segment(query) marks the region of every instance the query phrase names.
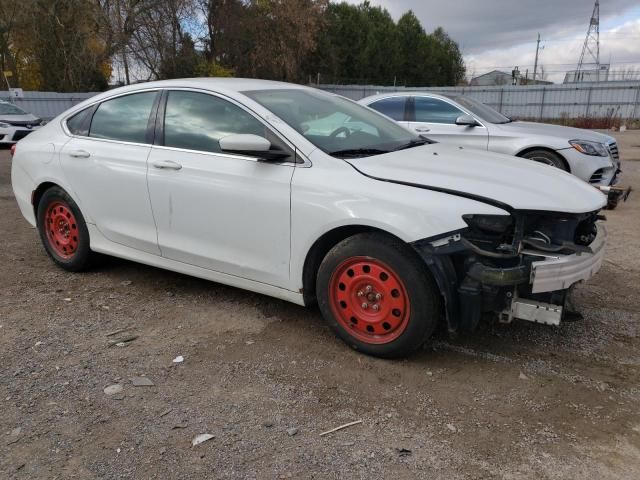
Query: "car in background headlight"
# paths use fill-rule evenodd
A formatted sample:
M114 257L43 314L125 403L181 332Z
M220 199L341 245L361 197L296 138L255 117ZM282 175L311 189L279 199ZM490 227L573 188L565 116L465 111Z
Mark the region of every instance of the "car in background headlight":
M609 157L609 151L606 145L602 143L584 140L570 140L569 144L580 153L591 156Z

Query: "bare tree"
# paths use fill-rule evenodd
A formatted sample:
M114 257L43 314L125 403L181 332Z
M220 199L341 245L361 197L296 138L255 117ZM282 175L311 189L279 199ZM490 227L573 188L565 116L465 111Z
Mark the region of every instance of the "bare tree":
M246 75L291 81L302 80L301 67L307 55L314 50L320 30L324 21L323 12L329 2L326 0L251 0L248 4L246 31L250 34L249 47L243 57L234 59L239 71Z

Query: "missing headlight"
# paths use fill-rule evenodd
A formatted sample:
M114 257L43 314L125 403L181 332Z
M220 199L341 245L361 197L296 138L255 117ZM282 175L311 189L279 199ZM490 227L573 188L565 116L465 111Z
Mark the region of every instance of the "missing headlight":
M509 228L513 226L513 218L509 215L490 215L468 214L462 216L463 220L473 229L476 229L485 233L492 233L501 234L506 232Z

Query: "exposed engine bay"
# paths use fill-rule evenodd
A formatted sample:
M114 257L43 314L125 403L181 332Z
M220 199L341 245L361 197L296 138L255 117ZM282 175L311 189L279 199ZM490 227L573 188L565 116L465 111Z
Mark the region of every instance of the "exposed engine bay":
M509 322L516 318L542 323L556 325L570 310L567 299L571 287L576 283L593 275L601 263L606 232L601 224L605 218L597 212L575 214L535 211L514 211L509 215L466 215L462 217L469 227L442 237L415 242L414 246L429 266L436 279L445 299L449 329L453 333L474 330L484 313L494 312L502 322ZM592 249L597 243L597 250Z

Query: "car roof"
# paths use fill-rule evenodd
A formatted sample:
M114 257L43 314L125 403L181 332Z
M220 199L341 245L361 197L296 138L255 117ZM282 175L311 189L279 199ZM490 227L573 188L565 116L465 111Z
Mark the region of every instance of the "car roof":
M110 90L100 95L107 96L146 89L159 88L192 88L209 90L222 93L239 93L247 91L260 90L295 89L308 89L309 87L296 84L267 80L245 78L225 77L202 77L200 78L191 78L164 80L138 83L131 85Z
M201 77L197 78L191 78L166 80L138 83L131 87L138 87L149 88L154 87L167 88L179 86L189 86L208 89L221 89L238 92L252 90L282 89L301 88L308 88L300 85L284 82L247 78L225 77Z
M422 96L428 96L445 100L454 100L458 95L447 95L439 94L427 91L405 91L401 92L391 92L381 93L374 95L366 97L357 102L368 105L375 101L380 100L386 98L399 97Z
M105 100L112 97L135 92L152 89L167 88L189 88L207 90L221 94L231 96L235 96L235 94L251 91L266 90L301 89L313 90L312 88L302 85L268 80L228 77L201 77L199 78L191 78L164 80L138 83L109 90L94 96L74 106L73 110L76 111L88 105Z

